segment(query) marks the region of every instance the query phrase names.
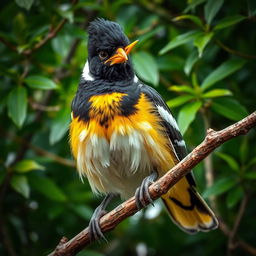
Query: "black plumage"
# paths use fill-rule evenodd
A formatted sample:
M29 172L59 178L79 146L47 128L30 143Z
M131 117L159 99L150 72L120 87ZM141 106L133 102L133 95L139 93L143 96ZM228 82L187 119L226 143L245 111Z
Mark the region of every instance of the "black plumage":
M134 75L130 59L125 63L118 64L110 66L111 65L105 65L104 61L115 53L116 49L120 47L124 47L128 45L129 41L119 24L113 22L99 18L94 21L90 23L88 30L89 35L88 44L88 60L90 64L90 71L93 76L97 79L109 81L122 81L132 79ZM100 60L98 56L100 52L104 52L107 54L105 59Z

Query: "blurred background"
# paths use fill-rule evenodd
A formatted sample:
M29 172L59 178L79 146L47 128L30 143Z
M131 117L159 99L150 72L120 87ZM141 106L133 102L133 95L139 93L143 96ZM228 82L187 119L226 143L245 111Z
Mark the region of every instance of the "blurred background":
M53 250L62 236L71 238L87 226L94 209L102 199L93 195L86 180L82 184L76 172L68 143L68 128L70 120L70 105L80 79L81 72L87 57L87 26L97 16L119 22L131 41L140 40L131 55L139 79L159 90L177 119L190 151L202 141L208 128L221 129L244 117L255 109L256 97L256 81L255 77L256 63L256 2L252 0L186 0L154 0L80 1L23 0L7 1L2 0L0 12L0 124L0 255L21 256L26 255L45 255ZM123 222L114 230L106 235L108 242L96 242L87 247L79 256L125 255L151 256L166 255L198 256L213 255L256 255L256 206L255 202L256 176L255 130L245 136L234 139L221 146L208 158L194 169L199 189L216 213L221 223L219 230L191 236L182 232L172 223L159 202ZM121 202L116 200L110 209Z

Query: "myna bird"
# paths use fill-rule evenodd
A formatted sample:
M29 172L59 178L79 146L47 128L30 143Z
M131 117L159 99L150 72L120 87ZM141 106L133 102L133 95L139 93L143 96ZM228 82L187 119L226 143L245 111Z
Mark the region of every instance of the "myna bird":
M81 177L86 176L93 192L97 194L106 194L105 198L95 211L90 221L90 236L95 239L104 237L99 225L99 219L103 215L108 204L115 195L120 195L122 199L127 199L135 194L136 204L139 209L145 206L145 200L153 202L148 192L149 185L159 177L163 175L186 156L187 152L185 143L182 137L177 124L165 102L156 90L140 81L135 74L130 57L130 53L138 41L130 43L119 24L103 19L97 19L90 23L88 30L88 59L83 70L77 92L72 103L72 121L70 127L70 141L71 149L77 165L78 172ZM214 214L196 190L195 180L191 171L167 192L162 198L170 216L174 223L187 233L193 234L199 231L207 231L217 228L218 222Z

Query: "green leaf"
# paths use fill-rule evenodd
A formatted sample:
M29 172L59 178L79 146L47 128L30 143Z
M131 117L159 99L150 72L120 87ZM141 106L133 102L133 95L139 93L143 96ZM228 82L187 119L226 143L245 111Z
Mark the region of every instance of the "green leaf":
M194 40L196 36L200 34L202 32L196 31L189 31L189 32L179 35L173 38L165 47L160 50L159 54L161 55L169 51L170 50Z
M243 195L243 191L241 187L236 187L229 191L226 199L226 203L228 208L232 208L242 199Z
M237 182L234 178L228 177L220 179L217 181L216 181L214 185L208 188L204 191L203 196L205 198L207 198L211 196L215 196L220 195L224 193L229 190L237 184Z
M24 159L26 160L23 160L19 162L13 167L15 171L19 173L23 173L28 172L34 170L45 170L45 167L37 163L36 161L28 159Z
M253 157L249 162L246 167L249 168L254 165L256 165L256 157Z
M188 57L185 63L184 67L184 71L186 75L189 75L194 65L198 59L198 55L196 51L195 50L191 52L191 53Z
M202 57L203 52L206 46L209 42L213 36L215 34L212 32L208 33L202 33L196 37L194 41L194 45L197 47L198 51L199 57Z
M59 34L51 41L52 47L55 53L56 53L62 57L62 58L66 58L64 57L67 56L69 50L72 43L72 38L71 33L66 33L64 34ZM73 32L75 32L74 30Z
M238 121L247 116L248 112L246 110L239 102L232 98L225 98L221 99L217 99L213 102L211 106L214 111L225 117L230 119L231 120Z
M66 133L68 129L70 121L70 110L69 108L65 108L61 110L60 110L56 117L53 121L50 130L50 136L49 138L51 146L60 140L61 140Z
M18 127L21 127L23 124L25 120L27 112L27 92L26 88L19 86L17 86L11 91L8 97L7 105L8 107L8 114L9 116Z
M31 7L34 1L35 0L15 0L16 4L20 7L25 8L27 10L29 10Z
M207 24L209 24L210 25L212 21L220 9L223 4L224 0L208 0L206 4L205 5L204 11L205 17Z
M187 1L188 5L187 7L184 11L184 13L190 12L191 11L195 11L195 8L199 5L207 1L208 0L189 0Z
M198 102L194 102L186 104L180 111L178 117L178 124L180 128L181 134L183 135L186 131L191 123L192 123L195 118L196 114L202 105L202 102L196 101Z
M137 75L144 81L154 85L157 86L159 82L159 74L157 65L154 58L148 53L142 51L134 54L133 55L133 61L136 72Z
M231 169L237 172L239 172L240 168L238 163L237 162L234 158L224 153L218 152L215 153L215 154L227 163Z
M254 180L255 178L256 180L256 171L252 171L247 173L244 175L245 178Z
M172 85L174 86L170 86L169 89L170 90L176 92L183 92L188 93L194 95L194 91L193 88L189 87L191 86L183 85Z
M241 15L233 15L235 16L230 16L223 19L219 21L217 25L215 26L214 30L218 30L223 29L230 26L234 25L240 22L245 19L246 19L246 17Z
M180 95L182 96L175 97L175 98L168 101L167 100L167 105L171 108L172 108L182 105L188 101L194 98L194 96L190 95Z
M203 23L200 18L196 17L198 16L190 15L180 15L182 16L178 16L173 19L173 21L178 21L186 19L188 19L192 21L201 28L204 29L204 27Z
M178 56L172 55L164 55L157 58L157 65L159 70L162 71L182 70L184 66L184 59Z
M49 90L53 89L57 89L58 87L56 83L50 79L42 76L32 75L34 76L28 76L25 80L29 87L36 89Z
M16 191L26 198L28 198L30 193L30 189L26 176L22 175L14 175L11 179L11 187Z
M46 177L37 175L30 175L29 177L29 181L32 187L40 193L48 198L52 200L62 202L67 200L66 196L63 192L57 185L57 184L53 182L54 181Z
M159 26L158 26L149 32L141 35L137 38L142 46L144 43L144 42L152 40L151 38L160 33L162 33L163 30L164 32L165 27L160 25L159 23ZM135 25L134 23L133 28Z
M223 63L216 69L205 78L201 86L204 90L210 87L219 81L222 80L233 73L241 68L245 63L245 61L240 59L231 59L233 60L229 60Z
M85 219L86 220L90 220L92 216L93 212L93 210L89 207L83 204L73 204L75 205L71 205L72 210L79 216Z
M58 10L58 12L61 16L69 21L70 24L71 22L71 25L74 21L74 14L73 10L69 9L61 8Z
M228 96L232 95L232 92L230 90L224 89L214 89L212 90L207 92L202 95L203 98L214 98L219 97Z

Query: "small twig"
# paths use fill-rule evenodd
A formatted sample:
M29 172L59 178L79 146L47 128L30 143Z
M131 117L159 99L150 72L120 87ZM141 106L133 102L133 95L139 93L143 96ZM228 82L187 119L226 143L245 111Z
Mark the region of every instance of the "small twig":
M75 167L75 162L71 160L67 159L64 158L47 151L37 146L30 144L29 143L29 147L33 150L39 155L47 157L55 161L56 162L66 166L73 167Z
M17 47L15 45L8 41L4 38L1 36L0 37L0 42L1 42L7 47L13 51L17 52Z
M256 256L256 248L255 248L239 238L237 238L236 241L236 247L238 247L242 249L246 252L251 255ZM219 228L223 233L225 236L229 237L231 235L231 231L227 225L223 220L219 219Z
M55 28L51 29L50 30L48 34L40 41L31 48L23 51L20 53L27 56L30 55L35 51L42 47L43 46L51 39L55 37L60 30L61 30L68 20L65 18L61 20ZM16 52L17 52L17 47L18 46L14 45L2 37L0 37L0 42L1 42L7 46L10 49ZM72 3L73 6L77 4L78 0L73 0Z
M0 222L1 228L0 233L1 239L3 242L4 247L6 250L9 256L17 256L17 255L13 247L13 245L10 238L8 230L6 226L6 224L3 219L3 216L1 216Z
M256 59L256 56L254 55L247 54L233 49L227 46L220 41L219 40L215 40L215 41L217 44L218 45L223 49L228 52L234 55L248 59Z
M32 53L40 48L47 43L50 39L54 38L57 34L63 27L67 22L68 20L65 18L63 18L55 28L50 30L48 34L40 41L36 44L35 43L34 47L23 51L22 54L27 55L31 55ZM77 0L73 0L72 3L73 7L79 1Z
M155 14L156 14L161 17L162 17L170 23L175 24L173 21L173 16L174 16L170 11L170 9L168 9L168 11L164 8L163 8L158 5L157 5L153 2L149 1L145 1L145 5L142 6L147 9Z
M154 20L150 25L143 29L138 29L132 32L127 36L130 38L132 38L143 35L151 31L158 25L158 21Z
M22 51L22 54L27 55L31 55L32 53L40 48L47 43L50 39L54 38L59 31L60 31L67 21L67 19L64 19L56 26L57 27L52 30L40 41L36 44L33 46L35 47Z
M60 164L71 167L75 167L75 162L72 160L61 157L57 155L42 148L32 144L30 142L27 144L30 149L31 149L37 154L41 156L43 156L53 160L54 161ZM23 137L20 137L12 133L3 131L0 128L1 136L9 138L9 139L18 143L22 144L26 142ZM2 194L6 194L5 193L6 188L0 190L0 202L2 198L3 200ZM12 172L10 171L13 169L9 168L8 171L7 175L9 175L6 178L10 179L11 177ZM6 183L7 184L9 183L9 179ZM1 203L0 206L1 208Z
M203 142L198 146L187 156L167 173L149 187L149 192L152 199L155 200L164 194L196 165L212 152L212 151L225 142L233 138L247 133L251 129L256 126L256 111L242 120L220 131L215 131L211 129L208 129L207 135ZM104 233L113 229L121 222L125 219L135 214L138 210L135 201L135 197L132 197L105 215L100 220L100 227ZM71 256L75 255L87 245L91 243L94 240L90 240L88 231L90 230L87 227L73 238L56 250L49 254L49 256ZM146 204L150 203L148 200Z
M249 195L247 193L242 200L242 201L240 205L239 210L237 214L233 228L230 233L229 235L228 246L228 251L230 251L234 250L237 246L235 243L234 238L235 240L236 234L237 232L243 216L249 199Z
M60 106L59 105L55 106L46 106L39 103L35 102L31 100L29 100L29 102L31 106L34 110L38 110L46 112L53 112L51 111L55 112L60 110Z
M167 80L163 75L160 75L160 81L167 89L172 86L172 83Z

